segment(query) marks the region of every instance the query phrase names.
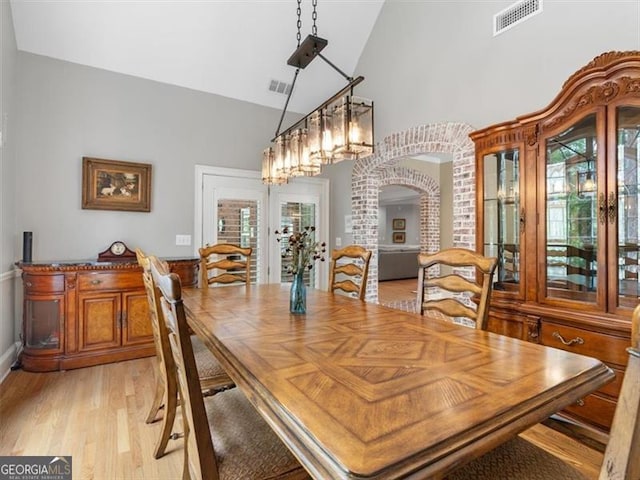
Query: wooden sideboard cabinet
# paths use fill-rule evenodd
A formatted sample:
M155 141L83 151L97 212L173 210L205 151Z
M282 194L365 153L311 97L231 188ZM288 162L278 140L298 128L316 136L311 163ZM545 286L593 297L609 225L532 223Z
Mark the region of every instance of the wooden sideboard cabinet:
M154 355L155 350L141 268L134 262L62 262L58 263L17 263L22 272L24 290L22 367L28 371L50 371L77 368ZM166 259L172 271L179 275L184 286L197 286L199 265L197 258L182 259Z
M470 134L476 148L477 195L477 244L479 252L498 258L489 318L489 329L495 332L601 359L617 373L615 381L563 411L563 415L604 433L610 427L627 361L625 350L630 344L630 320L633 308L639 303L640 235L640 51L603 53L570 77L550 105L542 110Z

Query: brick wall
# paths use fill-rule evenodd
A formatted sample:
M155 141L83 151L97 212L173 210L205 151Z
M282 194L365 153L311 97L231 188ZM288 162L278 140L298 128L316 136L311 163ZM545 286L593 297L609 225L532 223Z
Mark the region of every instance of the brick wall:
M353 242L373 251L366 294L366 301L378 302L378 224L379 192L381 187L389 185L402 185L421 192L421 210L420 243L422 252L436 252L440 247L440 187L432 178L421 172L395 166L403 158L421 154L448 153L453 157L453 199L454 204L453 233L453 246L475 249L475 152L473 143L468 136L473 129L469 125L461 123L440 123L419 126L390 135L377 144L374 155L356 161L352 174L352 196Z

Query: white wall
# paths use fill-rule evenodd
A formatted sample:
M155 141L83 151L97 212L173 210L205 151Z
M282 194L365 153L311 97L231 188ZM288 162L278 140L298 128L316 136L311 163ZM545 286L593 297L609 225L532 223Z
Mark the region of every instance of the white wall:
M376 110L376 135L380 141L384 136L418 125L435 122L460 121L480 128L541 109L551 102L569 76L601 53L613 50L636 50L640 48L640 2L621 0L545 0L542 13L495 37L492 31L492 15L512 4L515 0L491 1L465 0L445 1L422 1L386 0L356 70L366 79L358 88L359 94L374 99Z
M16 181L19 186L17 194L17 231L33 231L33 260L94 259L115 240L122 240L131 248L139 247L162 256L192 256L194 246L175 246L175 234L193 234L194 202L194 168L196 164L259 170L262 150L267 146L279 117L278 110L213 95L21 52L18 56L19 77L18 100L20 105L17 138L19 153ZM149 163L153 165L151 213L86 210L81 209L82 156Z
M16 46L9 0L0 0L0 126L3 138L0 147L0 180L1 184L0 201L0 328L0 380L14 359L15 355L14 341L19 330L16 326L20 324L18 317L20 312L16 310L16 281L14 273L15 251L14 246L16 237L15 196L16 133L15 120L16 104L15 100Z
M393 245L393 232L405 232L405 242L394 245L409 245L414 246L420 244L420 206L416 204L400 204L386 205L380 207L379 218L383 218L384 222L381 229L378 233L378 237L380 245ZM405 230L397 230L393 229L393 219L405 219Z

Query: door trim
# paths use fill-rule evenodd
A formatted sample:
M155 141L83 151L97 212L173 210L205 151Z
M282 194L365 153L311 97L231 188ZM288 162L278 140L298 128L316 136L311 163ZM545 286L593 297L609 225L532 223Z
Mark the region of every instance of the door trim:
M203 221L203 201L204 175L215 175L236 178L261 178L261 173L257 171L236 169L220 167L215 167L204 165L195 165L195 172L194 227L193 252L196 257L199 257L199 245L203 245L203 231L202 227Z

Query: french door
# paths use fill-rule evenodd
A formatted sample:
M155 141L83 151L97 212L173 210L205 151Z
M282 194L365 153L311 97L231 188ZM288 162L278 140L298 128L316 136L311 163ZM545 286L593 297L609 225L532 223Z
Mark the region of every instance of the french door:
M328 242L328 179L300 178L287 185L268 187L263 185L259 172L203 166L196 166L195 235L195 255L201 246L222 242L234 243L253 248L251 273L251 282L256 283L268 283L291 282L291 277L287 272L287 258L282 258L283 243L276 241L275 230L282 231L284 227L297 231L307 226L315 226L316 240ZM313 288L325 288L328 276L328 260L316 264L306 276L306 284Z
M305 182L302 178L300 183L292 183L286 185L271 187L270 204L272 232L276 230L281 232L287 227L289 232L300 232L307 227L315 227L314 233L316 241L327 242L328 220L322 216L322 212L328 212L328 208L323 208L323 189L320 184ZM283 255L286 245L284 238L271 252L271 263L272 267L270 281L275 283L292 281L292 275L289 271L291 259ZM317 261L312 270L307 270L304 274L305 284L313 288L325 288L327 281L327 270L328 258L325 252L325 262Z

